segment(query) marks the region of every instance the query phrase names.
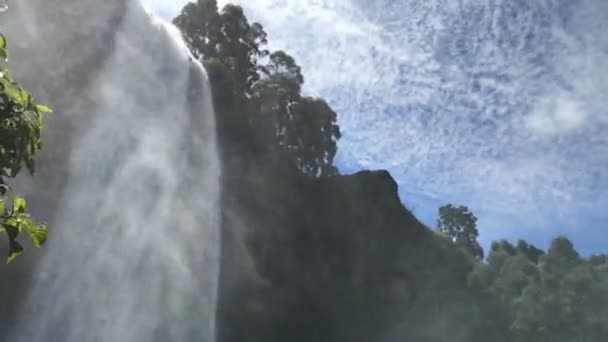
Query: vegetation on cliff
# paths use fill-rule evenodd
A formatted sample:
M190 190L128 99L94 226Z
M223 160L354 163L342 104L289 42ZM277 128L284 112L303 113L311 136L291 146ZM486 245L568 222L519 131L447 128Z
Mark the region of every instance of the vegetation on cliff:
M211 78L222 146L231 145L232 152L250 156L272 163L288 160L296 166L301 173L313 176L331 175L337 172L332 162L337 150L337 142L341 135L337 122L337 115L323 99L305 96L301 93L304 78L294 58L283 51L271 52L265 49L266 35L261 24L248 22L240 6L228 5L218 12L216 1L199 1L187 4L178 17L174 19L174 24L182 30L184 37L194 56L202 58Z

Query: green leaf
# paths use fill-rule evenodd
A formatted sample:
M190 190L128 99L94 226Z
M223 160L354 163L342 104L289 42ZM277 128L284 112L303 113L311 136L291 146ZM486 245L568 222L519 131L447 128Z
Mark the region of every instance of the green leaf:
M28 224L24 227L27 233L35 247L40 247L46 242L47 234L47 229L46 225L41 225L35 226L32 222L28 222Z
M0 48L6 49L7 44L6 39L4 35L0 34Z
M54 112L52 110L52 109L44 105L38 104L37 106L36 104L36 109L41 112L48 113Z
M25 213L26 207L27 205L25 199L18 196L15 196L13 200L13 211L20 213Z
M19 228L11 224L6 224L6 222L5 221L4 227L9 239L9 241L13 240L17 240L16 239L20 231Z
M16 89L10 85L5 84L6 88L4 90L5 93L12 98L12 99L20 104L24 104L24 99L22 94L20 90Z
M19 233L19 228L11 225L5 225L4 227L9 239L9 251L8 256L7 263L9 263L23 251L23 247L21 245L16 239Z
M18 241L14 240L9 240L9 251L7 261L7 263L9 263L15 259L23 250L22 246Z

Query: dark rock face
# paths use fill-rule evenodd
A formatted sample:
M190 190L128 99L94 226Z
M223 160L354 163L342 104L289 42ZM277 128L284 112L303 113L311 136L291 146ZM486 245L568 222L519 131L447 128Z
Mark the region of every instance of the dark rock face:
M225 179L223 203L224 221L223 259L218 324L220 342L245 341L377 341L391 328L409 316L418 304L420 294L432 298L424 289L442 272L434 269L444 259L455 258L464 262L463 255L456 253L417 220L400 202L395 181L387 171L364 171L351 175L314 179L301 176L287 166L262 166L254 162L241 161L224 162ZM460 287L464 285L464 277L460 275Z

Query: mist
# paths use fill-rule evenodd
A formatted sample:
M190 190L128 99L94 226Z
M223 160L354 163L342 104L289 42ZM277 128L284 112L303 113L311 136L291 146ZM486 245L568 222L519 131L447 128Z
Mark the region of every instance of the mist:
M31 198L32 214L54 227L47 246L32 264L27 289L19 302L8 341L184 341L188 340L213 341L219 269L219 189L220 169L215 134L215 119L207 75L201 65L192 58L178 31L171 25L151 17L137 1L98 2L94 1L23 1L10 4L10 20L0 27L10 43L14 41L14 75L56 111L45 131L46 141L51 147L42 154L35 178L42 182L30 186L31 191L48 195ZM16 184L16 189L28 192L28 186ZM58 175L65 178L58 184Z

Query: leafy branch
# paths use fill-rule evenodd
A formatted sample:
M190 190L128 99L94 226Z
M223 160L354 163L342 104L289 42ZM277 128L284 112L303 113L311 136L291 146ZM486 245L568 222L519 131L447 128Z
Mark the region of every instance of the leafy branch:
M43 114L53 111L46 106L36 103L34 98L11 77L7 66L2 64L0 74L0 232L6 233L9 243L8 263L23 251L23 246L16 240L22 232L26 232L35 247L39 247L46 241L47 227L43 224L37 224L30 217L26 210L27 206L25 199L15 194L5 182L5 178L13 178L17 176L24 165L31 175L35 172L35 155L42 147L41 133L43 126ZM8 55L6 38L0 34L0 57L6 65Z

